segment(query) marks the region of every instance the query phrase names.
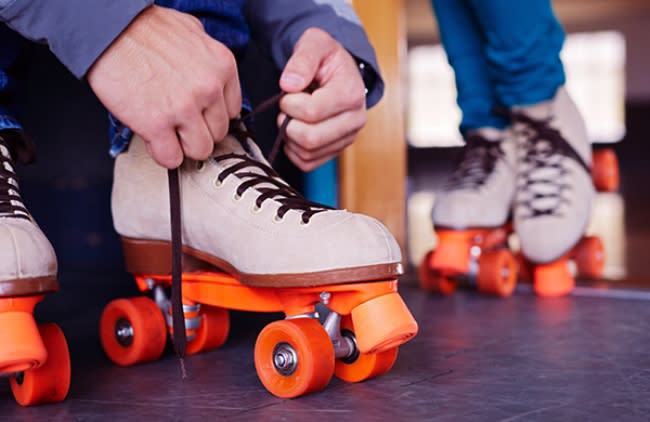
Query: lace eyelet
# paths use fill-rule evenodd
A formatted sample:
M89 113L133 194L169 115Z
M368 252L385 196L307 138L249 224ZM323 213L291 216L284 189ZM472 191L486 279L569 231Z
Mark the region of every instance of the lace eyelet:
M276 214L275 216L274 214L273 221L275 223L280 223L284 222L284 217L280 217Z
M254 204L251 209L251 212L255 214L261 213L262 207L260 207L255 204Z
M196 164L196 170L200 172L205 168L205 162L203 161L197 161Z
M236 201L240 201L242 197L242 195L239 195L235 190L235 192L232 197L233 200Z
M219 188L222 187L223 183L217 176L213 181L213 185L215 188Z
M301 226L305 226L305 227L309 225L310 223L310 221L306 222L301 219L300 220L299 225Z

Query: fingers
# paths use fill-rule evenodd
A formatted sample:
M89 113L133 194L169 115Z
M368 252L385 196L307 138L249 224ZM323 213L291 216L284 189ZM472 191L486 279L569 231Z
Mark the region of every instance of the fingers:
M149 139L143 137L147 151L152 158L159 164L164 167L171 169L179 167L183 160L183 153L177 135L171 131L166 134L159 134L153 142Z
M286 143L285 151L290 159L303 170L307 171L312 169L338 154L353 142L358 131L365 125L366 119L365 109L359 112L346 112L319 123L313 124L293 119L286 128ZM283 121L285 115L281 114L278 118L278 124Z
M311 73L318 84L318 88L311 93L303 92L290 92L281 99L280 106L282 111L296 119L312 123L322 121L348 110L359 110L365 107L365 87L356 63L350 54L337 42L329 38L333 46L325 50L312 46L311 42L322 42L321 37L310 36L307 31L301 40L310 50L303 53L297 46L293 59L300 62L315 55L314 51L329 51L325 57L321 52L320 61L313 59L310 63L320 67ZM285 73L289 67L288 63Z
M326 162L337 157L341 150L342 150L353 143L356 135L356 134L338 140L331 144L317 151L307 151L303 149L296 143L286 143L284 150L286 155L297 167L306 172L312 171Z
M280 86L283 91L290 93L300 92L306 89L311 82L315 79L323 61L331 54L337 43L323 30L315 28L310 28L304 33L296 44L294 51L283 71L280 80Z
M303 92L285 95L280 102L280 109L293 118L307 122L314 123L330 118L344 111L365 109L365 89L361 80L359 84L346 82L338 84L329 84L317 89L311 94Z
M213 136L203 114L197 107L193 107L189 111L180 115L179 124L177 131L178 136L184 155L192 159L201 160L208 158L213 149L214 145ZM222 119L212 119L212 126L218 129Z

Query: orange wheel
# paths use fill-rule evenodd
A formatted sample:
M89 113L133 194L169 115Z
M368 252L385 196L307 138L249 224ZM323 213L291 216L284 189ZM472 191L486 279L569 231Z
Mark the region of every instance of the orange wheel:
M618 161L615 153L611 148L598 150L593 152L592 175L592 179L595 186L598 191L611 192L615 191L619 188L620 180Z
M574 260L577 268L577 276L593 279L597 279L602 278L605 261L604 247L600 238L596 236L587 236L582 239L575 248Z
M48 357L44 364L38 368L20 373L20 375L10 380L11 388L16 400L20 405L25 406L48 403L55 403L63 401L67 395L70 385L71 367L68 346L64 334L57 324L41 324L38 328L48 353Z
M218 348L224 344L228 336L230 325L229 314L226 309L203 305L200 312L201 321L201 325L196 331L196 336L192 341L188 342L186 350L186 355L191 355Z
M517 279L517 263L514 257L510 251L505 249L483 252L479 258L479 268L477 280L478 290L483 293L496 295L502 297L507 297L511 296L515 288Z
M440 293L444 295L450 295L456 290L456 283L448 278L443 276L438 271L431 269L431 262L434 251L429 251L423 260L419 268L419 282L422 289L426 291Z
M337 359L335 364L334 375L341 380L352 383L361 382L384 374L392 368L397 358L399 348L395 347L386 351L374 354L364 354L355 349L355 353L350 358ZM354 343L356 349L356 340L354 332L352 320L350 316L344 316L341 321L341 334L345 337L349 338Z
M334 351L330 338L317 320L310 318L299 318L287 320L277 321L267 325L260 333L255 344L255 364L258 375L262 383L269 392L280 398L293 398L323 389L329 382L334 372Z
M122 366L127 366L152 361L158 359L164 351L167 337L166 323L160 309L155 302L147 297L138 297L127 299L118 299L111 302L105 307L100 320L100 339L106 355L115 363Z
M568 295L573 289L575 285L575 281L569 270L566 258L562 258L551 263L535 265L534 269L534 290L537 295L544 297L554 297Z

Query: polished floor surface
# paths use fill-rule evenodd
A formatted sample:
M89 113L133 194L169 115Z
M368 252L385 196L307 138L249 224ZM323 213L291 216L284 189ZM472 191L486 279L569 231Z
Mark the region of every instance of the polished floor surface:
M258 332L278 315L234 313L231 336L223 348L187 359L189 380L181 381L178 362L170 349L159 362L128 368L116 368L103 356L96 329L102 304L110 298L135 293L126 275L100 276L89 273L65 273L60 277L69 287L66 292L48 297L39 310L40 318L59 321L68 337L73 361L73 380L68 399L64 403L24 409L13 402L7 383L0 383L0 420L5 421L202 420L450 420L510 421L517 420L647 420L650 416L650 303L647 296L630 292L626 298L589 297L589 290L581 289L578 296L556 299L538 299L524 285L511 300L499 300L465 292L446 298L428 295L416 288L412 277L405 277L401 292L420 325L420 334L401 349L396 365L386 376L359 384L346 384L334 378L325 391L292 400L281 400L269 395L258 381L253 364L253 345ZM87 288L92 277L93 289Z

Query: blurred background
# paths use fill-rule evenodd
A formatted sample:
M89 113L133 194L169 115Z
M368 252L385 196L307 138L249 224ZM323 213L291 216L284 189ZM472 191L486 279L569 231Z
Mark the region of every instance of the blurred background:
M649 254L643 247L650 242L650 227L646 217L650 211L646 185L650 172L647 167L650 106L650 59L647 54L647 41L650 34L650 2L642 0L554 0L554 8L568 35L562 53L567 75L567 86L584 117L595 149L613 147L619 158L621 185L617 192L599 192L588 233L601 237L605 248L606 260L603 279L611 286L636 285L650 287L650 271L645 264ZM436 241L430 222L430 211L435 199L435 192L441 185L454 160L454 156L462 142L457 130L460 112L456 106L453 74L439 40L429 0L408 0L406 12L407 26L407 129L409 181L407 208L409 260L416 265Z
M603 238L607 256L605 279L615 285L638 285L650 288L650 269L645 264L650 236L648 182L650 119L650 59L646 51L650 32L650 2L643 0L554 0L554 6L569 35L563 53L567 69L569 87L586 117L593 142L612 145L620 160L621 186L618 192L599 194L590 230ZM110 208L112 161L108 155L107 115L86 84L75 80L43 47L34 47L27 69L26 91L22 97L23 121L38 147L38 162L34 165L19 169L24 196L33 214L52 242L57 252L62 274L62 285L66 288L66 273L104 274L123 273L119 238L113 232ZM399 21L397 50L386 57L400 66L397 75L387 66L387 82L401 90L398 108L402 113L393 123L404 137L391 140L405 150L404 175L392 178L403 193L371 194L389 214L376 215L395 231L405 250L408 262L417 265L426 251L436 244L429 216L436 192L450 169L461 142L456 128L459 119L452 73L438 39L438 35L429 0L410 0L403 2L381 1L399 7L398 14L389 18ZM254 103L277 93L278 72L253 45L247 61L242 68L243 79ZM275 134L274 112L259 118L256 126L259 141L267 150ZM281 156L277 168L295 187L303 188L305 177ZM349 199L364 192L363 188L353 186L340 194L346 197L339 205L373 214ZM348 158L339 174L338 182L350 176L345 167L363 168ZM392 209L384 204L389 199L401 205ZM390 90L384 102L396 101ZM336 173L331 173L331 183L338 185ZM376 119L378 111L369 116Z

